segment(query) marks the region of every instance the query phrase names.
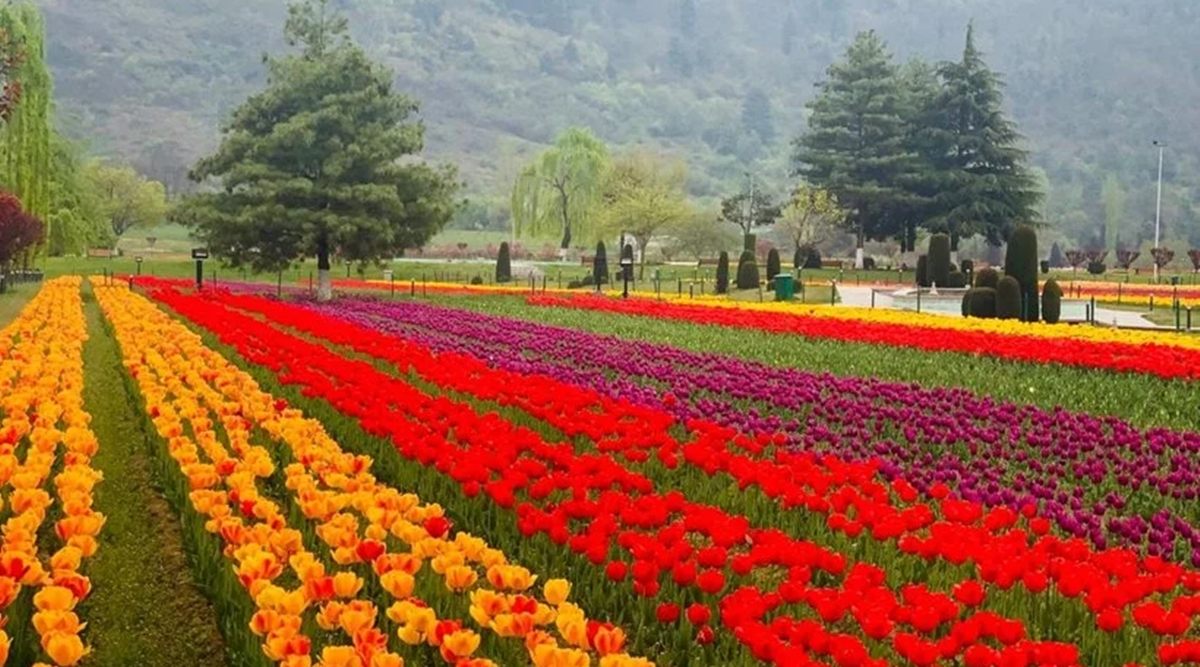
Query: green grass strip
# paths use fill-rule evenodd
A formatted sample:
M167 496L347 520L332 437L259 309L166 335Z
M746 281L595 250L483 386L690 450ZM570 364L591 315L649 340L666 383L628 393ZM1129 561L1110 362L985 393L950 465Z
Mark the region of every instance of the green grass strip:
M149 455L145 421L137 412L140 401L128 393L118 345L104 321L89 288L84 297L90 338L84 348L85 380L85 409L93 416L92 426L101 446L92 464L104 473L104 479L96 488L95 506L108 517L96 556L89 560L85 572L92 578L93 590L79 614L89 624L84 636L94 650L82 663L90 667L177 667L225 667L225 646L212 607L193 581L177 517L161 494Z

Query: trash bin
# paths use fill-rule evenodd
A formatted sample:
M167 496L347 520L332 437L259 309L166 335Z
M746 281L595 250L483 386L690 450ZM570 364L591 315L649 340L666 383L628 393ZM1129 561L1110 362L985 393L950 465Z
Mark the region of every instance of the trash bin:
M775 294L775 301L789 301L794 299L795 279L791 274L781 274L774 276Z

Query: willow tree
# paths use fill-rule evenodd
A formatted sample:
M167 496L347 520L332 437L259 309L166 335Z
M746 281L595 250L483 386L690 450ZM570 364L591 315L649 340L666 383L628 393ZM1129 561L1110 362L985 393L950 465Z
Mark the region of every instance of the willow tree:
M607 147L586 128L570 128L559 135L554 144L523 169L514 184L511 199L511 208L514 230L517 235L541 236L551 233L561 233L561 248L566 251L575 236L589 237L590 216L602 190L604 175L610 159Z
M36 6L27 2L0 6L0 34L19 51L4 85L5 97L12 96L12 85L20 94L0 133L0 184L19 198L27 212L43 220L50 220L52 153L51 99L52 95L52 82L45 58L45 31L43 19Z

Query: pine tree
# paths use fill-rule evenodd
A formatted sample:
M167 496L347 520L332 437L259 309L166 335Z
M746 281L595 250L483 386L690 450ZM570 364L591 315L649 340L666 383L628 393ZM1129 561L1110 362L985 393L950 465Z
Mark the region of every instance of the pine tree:
M820 93L810 104L809 131L795 142L796 172L814 185L831 191L849 212L845 225L857 236L856 266L861 266L863 244L868 238L882 240L901 233L901 225L891 211L910 205L914 197L903 185L920 165L908 151L904 101L894 64L882 41L874 31L859 33L843 59L830 66L827 79L818 85Z
M950 233L952 251L957 251L960 239L983 234L989 243L998 246L1006 240L1018 224L1035 219L1041 195L1027 166L1027 154L1019 145L1022 139L1015 126L1002 111L1001 77L987 67L975 45L973 27L969 25L961 61L942 63L937 70L942 83L940 92L929 106L919 136L922 152L937 176L939 184L931 212L934 225Z
M754 88L749 91L743 103L742 112L742 123L744 128L757 134L763 143L770 143L774 138L775 134L770 100L762 89Z

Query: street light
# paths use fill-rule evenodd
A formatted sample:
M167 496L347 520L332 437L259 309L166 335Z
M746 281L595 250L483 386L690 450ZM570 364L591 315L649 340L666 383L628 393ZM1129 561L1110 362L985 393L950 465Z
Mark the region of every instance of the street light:
M1153 140L1153 145L1159 148L1158 167L1158 176L1154 244L1155 249L1159 248L1160 240L1161 205L1162 191L1163 163L1164 151L1166 144L1157 140ZM1159 277L1159 267L1157 259L1154 260L1154 280L1157 284Z

